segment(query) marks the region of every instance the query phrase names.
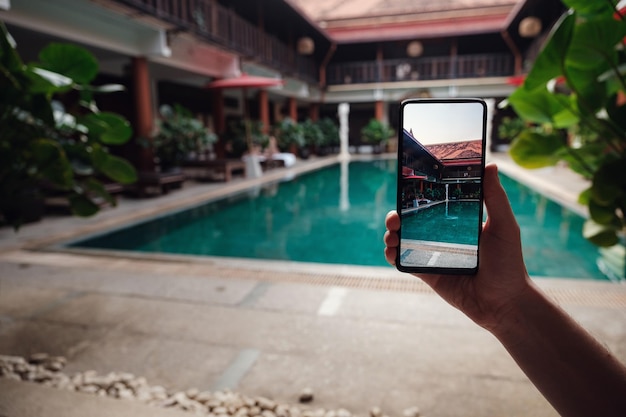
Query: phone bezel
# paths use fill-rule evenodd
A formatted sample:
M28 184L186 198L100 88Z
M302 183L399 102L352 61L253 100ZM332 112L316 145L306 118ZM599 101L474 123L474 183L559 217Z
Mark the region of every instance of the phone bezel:
M399 271L412 273L425 273L455 275L472 275L476 274L479 268L480 258L480 238L482 230L483 218L483 198L486 145L487 119L487 106L485 100L478 98L416 98L405 100L401 102L399 110L399 125L398 132L397 161L396 166L397 170L396 209L400 218L400 228L398 231L398 248L395 261L396 267ZM403 149L403 142L404 110L405 106L414 104L421 105L435 103L477 103L483 106L482 131L482 152L480 168L480 172L481 184L479 196L479 214L477 224L478 241L476 267L469 268L417 266L408 266L400 264L401 254L402 224L401 208L402 209L401 195L402 189L402 169L401 165Z

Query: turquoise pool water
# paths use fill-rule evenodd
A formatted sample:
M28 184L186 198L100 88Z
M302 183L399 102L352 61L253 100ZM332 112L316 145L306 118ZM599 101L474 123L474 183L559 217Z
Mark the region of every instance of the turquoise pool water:
M421 209L403 217L403 230L402 237L409 239L475 245L478 243L477 229L477 221L479 213L479 202L464 201L462 202L451 202L438 204L431 207ZM429 230L428 238L425 240L422 230Z
M201 255L381 266L386 265L383 256L384 217L389 210L395 208L395 166L393 160L369 162L352 162L343 166L337 165L299 176L290 181L273 184L256 192L245 193L185 210L74 243L69 246L91 248ZM598 250L581 236L582 218L503 175L502 180L521 226L525 257L530 275L591 279L606 279L596 266Z

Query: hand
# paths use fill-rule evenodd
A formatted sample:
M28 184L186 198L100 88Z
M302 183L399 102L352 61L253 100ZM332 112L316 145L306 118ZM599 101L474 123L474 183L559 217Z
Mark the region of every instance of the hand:
M506 194L499 181L496 165L489 165L485 168L484 195L488 217L481 233L479 255L479 269L476 275L464 275L414 274L425 282L446 301L460 310L482 327L493 331L507 314L508 306L532 286L523 261L519 227L512 211ZM387 230L384 237L386 260L394 266L399 240L397 232L400 227L400 217L396 211L390 211L385 220Z

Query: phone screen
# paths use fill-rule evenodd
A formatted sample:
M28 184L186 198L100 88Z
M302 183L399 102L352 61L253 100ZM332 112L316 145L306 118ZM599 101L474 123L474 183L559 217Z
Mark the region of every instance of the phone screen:
M484 155L486 135L486 105L481 99L413 99L402 102L400 109L400 126L399 131L397 209L401 217L400 242L396 263L398 269L408 272L425 272L459 274L474 274L478 268L478 244L482 227Z

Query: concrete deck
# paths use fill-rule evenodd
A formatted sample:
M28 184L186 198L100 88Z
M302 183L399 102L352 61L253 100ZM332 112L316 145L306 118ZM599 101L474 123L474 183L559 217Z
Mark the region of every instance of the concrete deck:
M42 251L41 247L150 215L260 184L260 180L236 179L226 184L187 184L182 190L154 199L139 200L123 199L119 207L90 219L48 218L37 224L25 226L18 235L7 229L0 230L0 354L21 355L44 352L68 358L67 374L92 369L102 373L122 371L146 377L150 383L177 390L196 388L203 390L232 389L251 396L264 396L296 405L301 389L311 387L316 395L311 407L331 409L344 408L363 417L376 405L389 417L402 416L404 410L417 405L423 416L556 416L555 412L528 381L496 340L442 301L420 281L389 268L364 267L174 256L118 256ZM40 415L73 417L109 415L126 416L183 416L182 412L159 409L133 402L53 389L30 383L0 379L0 415L15 417ZM626 286L594 281L571 281L564 279L537 279L540 286L617 355L626 362ZM522 172L504 156L491 155L508 175L526 176L525 181L574 207L578 190L586 185L565 169L554 168L549 172ZM264 179L275 180L310 167L334 162L332 158L306 162L291 170L274 170Z

